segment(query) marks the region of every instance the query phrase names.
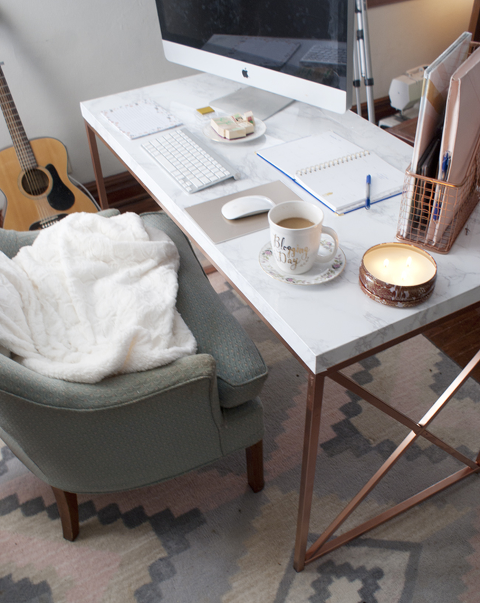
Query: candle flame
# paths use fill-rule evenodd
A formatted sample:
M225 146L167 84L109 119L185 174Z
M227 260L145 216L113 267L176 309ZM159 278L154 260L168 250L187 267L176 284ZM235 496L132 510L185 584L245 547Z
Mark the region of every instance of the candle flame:
M412 258L410 257L408 257L406 262L406 266L409 267L410 267L412 260Z
M384 262L384 267L387 268L388 268L389 262L388 258L387 260L386 258Z

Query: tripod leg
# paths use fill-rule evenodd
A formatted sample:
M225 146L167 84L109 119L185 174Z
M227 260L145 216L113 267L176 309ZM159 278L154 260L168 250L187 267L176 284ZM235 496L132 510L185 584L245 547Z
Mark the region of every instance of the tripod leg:
M375 123L375 116L373 92L373 79L370 54L369 36L368 29L365 0L356 0L355 5L355 11L357 19L356 46L358 57L358 62L361 75L364 79L366 90L367 99L368 117L370 122Z
M361 107L360 88L361 84L359 58L358 42L359 41L355 40L354 47L354 75L353 86L355 91L357 112L358 116L362 114Z

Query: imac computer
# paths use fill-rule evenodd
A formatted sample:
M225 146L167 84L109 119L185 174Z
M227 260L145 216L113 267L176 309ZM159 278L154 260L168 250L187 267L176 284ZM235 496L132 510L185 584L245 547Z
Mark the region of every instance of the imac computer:
M228 111L252 110L259 119L264 119L292 101L297 100L338 113L343 113L351 107L353 80L353 35L355 0L208 0L156 0L164 51L167 60L205 72L215 74L246 85L232 98L212 99L210 104L217 109Z

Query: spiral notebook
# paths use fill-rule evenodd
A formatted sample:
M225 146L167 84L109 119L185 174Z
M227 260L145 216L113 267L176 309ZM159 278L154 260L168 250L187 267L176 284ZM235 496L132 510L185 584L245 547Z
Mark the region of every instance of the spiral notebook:
M257 152L260 157L282 172L337 214L346 213L365 206L366 196L366 176L371 175L370 196L370 203L376 203L401 193L403 188L404 173L392 166L373 152L363 149L331 131L311 136L265 149Z

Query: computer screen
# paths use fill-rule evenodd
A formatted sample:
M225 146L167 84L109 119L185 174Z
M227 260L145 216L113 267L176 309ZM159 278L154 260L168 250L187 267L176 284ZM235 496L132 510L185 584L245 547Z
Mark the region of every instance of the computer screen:
M354 0L208 0L156 0L164 51L167 60L249 85L251 90L263 90L285 98L298 100L341 114L351 107L352 97Z

